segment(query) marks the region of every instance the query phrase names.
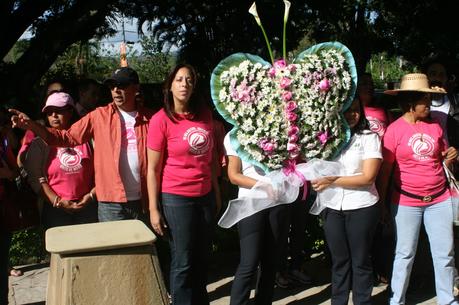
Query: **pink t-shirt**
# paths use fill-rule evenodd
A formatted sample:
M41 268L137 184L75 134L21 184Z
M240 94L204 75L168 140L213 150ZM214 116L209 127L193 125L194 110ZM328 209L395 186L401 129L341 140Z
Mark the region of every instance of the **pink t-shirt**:
M198 197L207 194L211 189L211 173L213 142L213 131L212 116L209 110L202 111L196 120L189 120L184 116L175 123L169 120L163 108L151 118L149 128L147 143L147 147L152 150L163 152L165 158L162 175L161 192L170 193L190 197Z
M389 121L386 113L384 109L379 107L373 107L365 106L364 109L365 115L370 125L370 130L378 134L381 139L383 137L387 127L389 125Z
M48 162L47 167L48 182L50 186L62 199L69 200L79 200L93 188L94 184L94 175L93 158L91 149L88 143L86 143L72 148L62 147L50 147Z
M21 147L18 153L18 155L20 155L25 152L26 152L32 141L35 137L35 134L30 130L26 130L24 135L21 141Z
M394 174L393 177L395 185L399 186L404 191L421 196L433 195L439 192L444 188L446 181L442 166L442 157L441 153L447 148L442 129L439 124L433 121L418 122L417 124L410 124L402 116L387 128L383 140L383 154L384 160L390 163L395 162ZM426 203L420 200L403 195L394 189L392 196L392 202L408 206L422 206L440 202L446 200L450 195L449 191L445 191L445 193L434 199L430 203Z

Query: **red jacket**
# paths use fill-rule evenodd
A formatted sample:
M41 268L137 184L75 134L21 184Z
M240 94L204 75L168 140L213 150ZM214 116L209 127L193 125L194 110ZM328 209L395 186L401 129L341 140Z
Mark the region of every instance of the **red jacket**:
M115 104L111 103L104 107L100 107L89 113L76 122L67 130L58 130L51 128L47 129L51 133L45 141L50 145L55 146L74 146L84 143L93 139L94 151L94 164L96 193L98 201L109 202L123 203L127 202L125 191L120 175L119 166L121 147L121 125L120 114ZM139 164L142 194L143 209L148 210L148 198L146 182L147 170L147 151L146 149L149 121L153 113L150 109L142 108L137 109L138 113L136 119L135 130L137 138L137 146L139 157Z

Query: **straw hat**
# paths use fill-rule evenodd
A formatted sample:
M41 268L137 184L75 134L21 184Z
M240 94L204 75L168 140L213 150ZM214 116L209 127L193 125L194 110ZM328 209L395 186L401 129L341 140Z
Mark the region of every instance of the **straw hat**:
M426 75L421 73L412 73L404 75L401 79L400 89L388 90L384 91L385 94L396 95L400 92L424 92L429 93L446 94L446 91L442 88L437 86L433 87L429 87L428 79Z

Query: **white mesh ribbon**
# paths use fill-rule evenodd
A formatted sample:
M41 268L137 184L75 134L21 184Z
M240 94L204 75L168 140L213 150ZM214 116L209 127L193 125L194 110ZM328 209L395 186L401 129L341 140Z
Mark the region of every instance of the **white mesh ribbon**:
M220 219L218 225L224 228L229 228L241 220L265 209L273 207L278 205L290 203L296 200L299 193L299 189L303 184L305 180L312 180L326 176L334 176L343 174L343 170L339 163L317 159L313 159L305 163L296 165L296 172L286 175L283 170L278 170L271 172L264 178L271 183L259 181L255 184L247 195L230 201L226 210ZM318 199L332 200L336 195L336 189L331 187L319 193L314 207L318 201L322 202Z

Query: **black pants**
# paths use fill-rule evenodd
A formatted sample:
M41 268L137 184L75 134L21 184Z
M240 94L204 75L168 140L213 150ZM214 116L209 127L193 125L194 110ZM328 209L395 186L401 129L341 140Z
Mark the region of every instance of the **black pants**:
M332 292L331 305L347 305L351 288L353 295L353 303L356 305L371 304L371 294L373 286L373 276L371 256L370 254L375 230L379 217L379 208L376 204L369 207L359 209L344 211L340 211L327 208L323 213L324 219L324 230L332 260Z
M6 232L0 229L0 305L4 305L8 304L8 278L9 256L9 250L12 236L10 232Z
M238 223L238 227L240 243L240 263L237 269L231 291L231 296L230 305L237 305L248 304L251 287L251 280L259 268L255 299L255 304L260 305L267 305L272 303L275 274L278 269L280 261L280 256L287 243L287 239L289 220L289 208L287 204L286 204L264 210L242 220Z

